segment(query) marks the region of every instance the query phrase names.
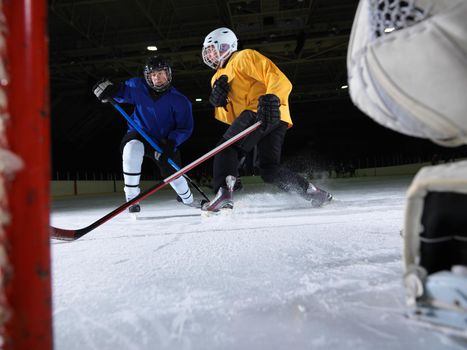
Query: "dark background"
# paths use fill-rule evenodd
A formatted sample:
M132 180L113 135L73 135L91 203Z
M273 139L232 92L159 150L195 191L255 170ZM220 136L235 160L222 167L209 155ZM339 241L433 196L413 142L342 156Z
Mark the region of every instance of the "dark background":
M350 100L347 89L340 89L346 82L346 53L350 32L358 1L348 0L255 0L249 1L151 0L49 0L49 15L53 179L107 179L121 176L120 139L127 129L123 117L111 106L99 103L92 92L92 86L103 76L118 81L141 75L144 62L152 53L146 50L147 45L157 45L159 54L166 56L172 64L174 86L192 101L196 127L192 136L181 148L185 165L214 147L226 126L214 120L212 109L206 102L210 89L210 81L213 71L202 62L201 50L204 37L215 28L225 26L233 29L239 39L240 48L254 48L274 61L288 77L294 86L290 99L294 127L288 132L283 150L284 163L296 170L307 172L332 169L341 164L351 164L356 167L382 166L434 160L446 160L467 155L466 147L446 148L437 146L429 141L402 135L378 125L354 107ZM146 160L143 170L145 178L158 177L153 165ZM210 172L208 163L194 172ZM203 102L195 102L195 98L203 98ZM126 111L131 112L131 106L125 106Z

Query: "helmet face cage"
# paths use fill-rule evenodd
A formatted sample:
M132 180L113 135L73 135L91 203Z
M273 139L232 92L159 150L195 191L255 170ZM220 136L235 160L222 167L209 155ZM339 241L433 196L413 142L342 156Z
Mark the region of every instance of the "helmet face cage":
M162 92L166 90L170 87L172 79L172 74L170 65L164 59L159 56L155 56L150 58L144 68L144 76L147 83L151 88L157 92ZM155 86L151 78L150 74L156 71L160 71L163 70L165 71L167 75L167 80L164 84Z
M218 69L216 68L222 67L223 63L229 58L231 54L237 50L237 42L238 40L234 33L228 28L219 28L208 34L203 44L202 54L203 62L207 65L213 69Z
M219 50L217 46L218 45L212 44L211 45L204 47L203 46L202 54L203 62L207 65L213 69L217 69L219 67L221 62Z

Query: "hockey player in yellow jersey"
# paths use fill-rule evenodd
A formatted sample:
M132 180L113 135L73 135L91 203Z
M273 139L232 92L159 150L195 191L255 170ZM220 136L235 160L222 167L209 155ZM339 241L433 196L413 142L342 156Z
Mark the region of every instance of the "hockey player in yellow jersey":
M217 196L210 202L204 205L202 210L217 211L222 208L233 208L233 189L238 173L239 158L257 146L260 172L263 181L274 184L283 190L296 193L311 202L312 206L318 207L332 200L332 195L308 182L305 178L280 165L281 150L286 131L293 125L289 109L288 98L293 85L273 62L255 50L248 49L237 51L237 37L229 28L218 28L207 35L203 44L202 55L204 63L216 71L211 80L212 89L209 99L215 110L215 118L229 125L220 142L229 139L258 121L262 122L261 127L250 134L245 138L216 155L214 159L213 176L213 186Z

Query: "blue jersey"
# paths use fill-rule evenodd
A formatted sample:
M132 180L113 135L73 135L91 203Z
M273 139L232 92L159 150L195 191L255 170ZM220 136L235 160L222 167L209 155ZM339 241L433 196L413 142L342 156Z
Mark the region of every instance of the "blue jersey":
M151 89L142 78L132 78L121 84L117 93L114 98L117 102L133 104L135 108L131 117L137 125L143 129L153 140L157 142L162 139L169 139L174 141L177 146L187 140L193 132L193 123L192 106L188 98L179 92L173 87L171 87L157 99L153 97ZM128 132L132 131L135 129L129 124Z

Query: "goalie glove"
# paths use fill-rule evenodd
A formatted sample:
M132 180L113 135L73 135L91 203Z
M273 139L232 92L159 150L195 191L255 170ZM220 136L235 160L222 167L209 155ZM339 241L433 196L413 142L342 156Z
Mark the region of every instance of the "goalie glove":
M466 118L467 100L464 95L467 90L467 72L465 60L467 49L467 20L467 1L384 1L362 0L359 4L353 25L347 55L347 68L350 97L355 105L367 115L383 126L407 135L426 138L445 146L457 146L467 143L467 127Z

